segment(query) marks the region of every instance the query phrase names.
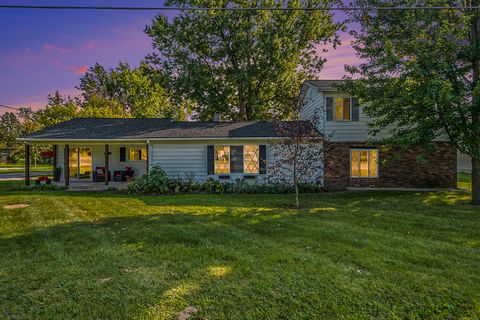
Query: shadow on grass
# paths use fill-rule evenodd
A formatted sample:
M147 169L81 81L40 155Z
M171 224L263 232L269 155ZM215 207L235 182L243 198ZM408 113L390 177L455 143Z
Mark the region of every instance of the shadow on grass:
M70 222L29 230L21 234L0 236L0 318L170 318L190 304L200 309L198 317L238 319L249 318L278 319L332 317L344 315L378 318L396 316L419 315L430 318L448 315L456 319L473 311L471 303L479 298L477 268L479 263L477 241L479 219L471 220L473 211L445 205L439 193L338 193L303 196L307 209L289 210L280 207L286 201L283 195L207 195L140 197L106 194L28 192L29 195L59 197L54 201L76 200L93 208L95 201L113 200L111 205L126 202L129 208L124 217L95 217L95 221ZM427 200L433 195L439 195L438 199Z

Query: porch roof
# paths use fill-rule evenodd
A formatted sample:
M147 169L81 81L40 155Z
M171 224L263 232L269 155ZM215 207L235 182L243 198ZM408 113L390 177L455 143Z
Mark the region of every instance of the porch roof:
M26 141L98 140L127 140L172 139L247 138L269 138L280 137L273 122L267 121L223 122L180 122L162 118L125 118L121 119L103 118L76 118L71 120L54 125L33 133L20 139ZM309 123L305 120L305 124Z

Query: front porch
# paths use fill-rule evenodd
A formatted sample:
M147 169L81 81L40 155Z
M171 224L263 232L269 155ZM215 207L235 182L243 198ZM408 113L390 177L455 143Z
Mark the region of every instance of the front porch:
M71 141L70 143L64 142L52 145L52 149L54 154L52 165L53 184L66 187L70 190L106 190L110 187L118 189L126 186L127 182L148 172L149 162L149 152L150 146L148 141L142 142L125 143L114 141L106 143L94 142L86 142L80 143ZM30 185L30 175L31 143L25 143L25 185ZM44 143L36 143L44 145Z

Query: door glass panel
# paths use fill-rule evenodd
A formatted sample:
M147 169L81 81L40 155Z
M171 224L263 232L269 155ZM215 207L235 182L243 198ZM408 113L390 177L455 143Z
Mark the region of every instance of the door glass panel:
M91 177L92 159L92 153L91 148L86 148L82 147L84 148L79 148L79 178L82 179L88 179Z
M69 151L69 176L73 178L77 178L78 172L78 149L76 148L70 148Z

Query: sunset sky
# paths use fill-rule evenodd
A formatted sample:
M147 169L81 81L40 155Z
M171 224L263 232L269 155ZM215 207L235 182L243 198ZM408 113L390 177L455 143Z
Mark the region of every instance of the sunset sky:
M113 11L24 10L0 9L0 103L16 107L29 107L38 108L45 105L48 94L58 90L64 94L75 95L80 76L92 65L98 62L107 67L114 67L121 61L126 61L135 66L151 49L150 40L142 31L155 15L155 12ZM339 78L344 74L344 65L357 62L347 34L342 34L343 44L339 48L322 55L328 59L326 66L319 76L324 79ZM68 5L160 6L162 2L153 0L125 1L75 1L68 1ZM15 1L15 4L56 5L65 5L65 1L50 1ZM0 4L12 4L12 1L0 0ZM345 17L337 13L336 20L341 19ZM0 108L0 114L8 110Z

